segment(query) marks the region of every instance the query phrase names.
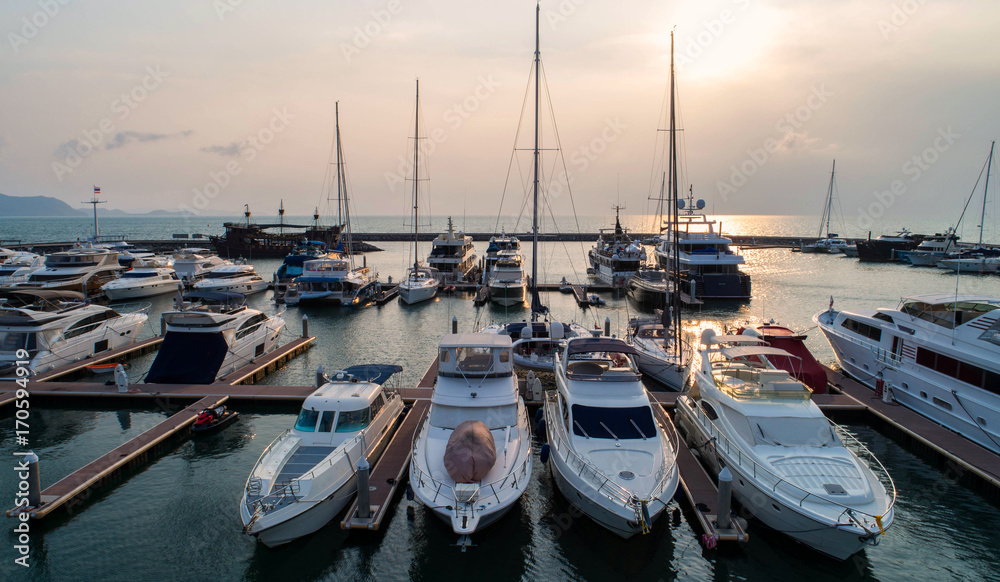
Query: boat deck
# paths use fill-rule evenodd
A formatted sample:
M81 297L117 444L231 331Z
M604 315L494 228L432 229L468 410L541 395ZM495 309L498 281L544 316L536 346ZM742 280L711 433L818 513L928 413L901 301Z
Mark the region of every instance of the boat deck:
M387 447L370 473L369 485L370 489L370 509L369 518L358 517L358 503L357 496L350 506L341 525L342 529L378 530L386 517L398 485L405 480L409 464L413 440L424 420L430 406L430 400L421 399L414 402Z

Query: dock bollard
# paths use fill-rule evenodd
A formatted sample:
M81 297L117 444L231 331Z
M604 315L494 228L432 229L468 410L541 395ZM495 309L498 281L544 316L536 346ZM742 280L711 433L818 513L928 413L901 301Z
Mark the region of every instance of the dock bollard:
M452 322L452 334L457 334L458 332L458 323L457 316L453 316Z
M308 316L304 314L302 317L302 338L309 338L308 323Z
M604 335L608 337L610 337L610 328L611 324L610 319L609 317L606 317L604 329Z
M732 483L732 475L727 466L720 473L718 477L718 492L717 515L717 529L728 529L732 526L730 522Z
M39 458L32 450L23 458L28 465L28 503L30 507L37 508L41 506L41 492L40 481Z
M358 509L357 514L359 518L366 519L371 517L369 479L369 470L370 466L366 458L362 457L357 466L357 487Z

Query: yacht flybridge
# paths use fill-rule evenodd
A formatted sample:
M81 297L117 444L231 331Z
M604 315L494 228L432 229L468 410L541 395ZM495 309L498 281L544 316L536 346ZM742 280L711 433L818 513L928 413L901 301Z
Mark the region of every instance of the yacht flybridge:
M461 231L455 232L452 218L448 216L448 231L437 236L432 242L432 250L427 259L427 266L437 270L443 283L458 283L466 281L475 270L477 257L473 243L473 238Z
M254 536L268 547L278 546L319 530L340 513L357 492L356 472L359 461L364 458L374 465L393 436L396 422L405 407L396 387L385 385L392 375L403 370L397 365L360 365L333 372L329 377L318 372L319 388L307 397L293 427L280 435L265 449L249 475L240 505L240 512L245 532Z
M100 353L134 343L147 320L146 307L130 313L121 313L108 307L84 303L85 297L78 292L40 289L16 289L5 291L0 302L0 376L13 371L17 361L28 361L27 368L31 373L36 374Z
M725 466L732 474L733 494L739 503L765 525L835 559L844 560L869 545L874 545L892 524L896 490L886 470L863 444L841 427L829 421L811 399L811 390L784 370L776 369L769 361L769 357L795 358L788 352L767 345L758 338L743 335L718 336L709 328L702 335L701 367L694 373L695 383L690 393L679 396L674 414L691 447L701 451L701 458L716 474Z
M197 281L207 276L216 269L233 263L216 255L214 251L204 248L189 247L177 250L173 255L173 268L182 281L187 285L191 285Z
M855 379L871 388L876 388L880 379L884 390L890 390L893 400L993 451L1000 454L1000 297L973 295L940 294L911 296L902 299L896 308L840 310L829 309L816 314L813 318L828 339L842 369Z
M243 265L230 265L219 267L203 278L194 283L193 290L203 292L233 292L245 295L266 291L269 283L258 275L253 265L241 264Z
M446 335L440 342L438 376L432 395L429 414L414 440L409 473L409 478L416 499L436 515L451 525L454 532L463 536L461 543L468 543L467 536L496 521L515 504L527 488L532 468L531 437L524 402L518 393L517 378L514 374L511 340L509 336L479 333Z
M624 538L648 531L674 495L679 483L679 473L676 461L679 442L672 423L661 424L654 415L649 394L643 386L633 358L637 352L621 340L601 337L569 339L556 358L556 390L546 392L544 407L545 429L551 451L549 461L556 484L567 500L601 525Z
M125 269L119 265L117 253L106 249L96 248L76 248L65 251L53 253L45 257L45 268L31 273L26 281L14 284L16 288L47 290L65 290L81 292L89 296L99 293L104 284L117 278Z
M25 282L31 274L45 267L45 257L29 252L12 252L10 256L0 263L0 287L10 286L16 283Z

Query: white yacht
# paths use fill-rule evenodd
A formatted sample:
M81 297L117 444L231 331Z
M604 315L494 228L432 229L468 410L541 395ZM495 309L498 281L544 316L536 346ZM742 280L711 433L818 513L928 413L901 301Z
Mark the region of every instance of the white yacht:
M5 291L0 308L0 375L12 371L18 360L28 360L28 371L36 374L98 354L134 343L148 318L144 308L128 313L121 313L108 307L85 303L85 298L81 293L58 290L13 289Z
M429 414L414 441L409 472L409 479L416 499L450 525L455 533L466 536L496 521L516 503L528 486L532 468L531 437L525 405L518 392L517 378L514 374L511 339L507 336L488 334L456 334L445 336L440 343L438 375L431 399Z
M550 449L549 461L556 484L567 500L601 525L622 537L628 538L638 533L648 533L653 523L673 497L679 484L679 473L676 459L679 443L677 434L669 420L662 425L654 414L649 395L643 385L634 362L635 350L621 340L602 337L569 339L556 359L556 390L547 392L544 404L545 429Z
M176 250L173 255L173 267L180 278L187 286L207 276L214 270L223 266L232 265L233 263L216 255L214 251L204 248L197 248L192 247Z
M209 384L222 379L233 371L278 348L285 321L281 314L270 316L262 312L245 306L245 296L237 293L222 293L195 292L186 294L173 311L164 312L160 317L165 330L163 341L144 381L148 383L183 384Z
M944 234L939 233L924 238L914 250L900 251L896 253L903 261L915 266L936 266L939 261L949 254L959 253L970 248L968 244L958 243L959 238L955 233L955 229L950 227Z
M17 288L79 291L89 296L97 294L105 283L118 278L125 269L119 265L116 252L98 248L74 248L69 250L50 254L45 257L45 268L32 273L26 281L15 284Z
M161 295L175 292L182 288L183 284L170 264L169 259L137 258L133 262L134 267L123 274L121 278L106 283L102 288L106 296L112 301Z
M683 390L689 377L693 358L693 351L688 343L676 337L680 334L671 329L670 318L630 318L625 341L634 348L636 365L641 372L664 386L673 390Z
M492 236L490 239L486 253L483 259L483 265L482 280L484 284L488 282L489 277L495 264L499 261L502 252L506 256L510 256L512 252L520 255L521 248L519 240L516 235L510 235L506 234L505 229L501 226L501 234Z
M813 318L828 339L843 370L864 385L874 388L879 374L895 401L995 452L1000 453L1000 308L1000 297L944 294L940 295L918 295L904 298L895 309L838 311L831 308L816 314Z
M695 211L705 208L705 200L694 201L690 188L687 202L678 199L679 210L678 215L678 251L680 266L683 275L680 281L680 290L695 299L747 299L751 297L751 278L738 268L745 263L744 258L729 248L733 241L715 230L716 221L708 219L706 215ZM660 239L655 255L660 268L669 268L673 253L673 227L668 224L668 230Z
M1000 257L992 256L981 256L979 257L949 258L942 258L935 264L940 268L963 273L989 274L996 273L1000 270Z
M511 336L513 342L512 347L515 367L519 369L547 372L554 372L555 354L558 347L568 339L576 337L592 337L592 331L576 323L564 323L556 321L535 321L530 323L525 321L506 324L493 323L483 328L480 332ZM601 330L594 330L599 334Z
M695 382L690 392L679 396L674 415L689 444L701 452L701 458L716 475L724 467L731 471L734 498L761 523L837 560L845 560L868 545L875 545L892 524L896 490L886 470L864 445L839 426L829 421L811 399L811 390L784 370L776 369L767 359L771 357L794 358L789 352L768 346L760 339L744 335L719 337L709 328L702 333L701 365L694 373Z
M378 274L366 266L353 269L350 258L324 258L305 262L303 266L303 274L292 282L287 289L284 298L286 304L291 305L315 303L325 303L344 306L362 306L371 301L375 294L378 283Z
M448 217L448 231L437 236L432 242L432 248L426 262L428 267L437 270L443 283L458 283L465 282L470 277L476 266L477 257L473 243L473 237L466 235L460 231L456 233L451 217Z
M615 205L616 223L614 229L600 229L600 234L595 246L588 252L588 258L593 274L603 282L616 288L624 288L626 284L641 267L647 256L646 252L642 245L631 240L626 229L621 226L619 216L620 207Z
M268 282L258 275L253 265L241 264L243 265L229 265L218 267L193 284L193 290L204 292L234 292L246 295L266 291L268 287Z
M31 274L44 268L45 266L45 258L34 253L26 252L14 252L0 264L0 287L11 286L17 283L26 282Z
M393 436L396 421L405 408L396 389L384 385L391 375L403 369L397 366L362 365L335 372L328 377L320 373L322 385L306 399L293 427L280 435L265 449L250 473L240 505L240 512L245 532L254 536L268 547L278 546L319 530L340 513L355 495L357 487L356 471L358 463L364 456L373 466Z
M491 301L502 306L514 306L523 304L526 298L527 282L522 263L523 257L518 250L500 250L489 274L488 283Z

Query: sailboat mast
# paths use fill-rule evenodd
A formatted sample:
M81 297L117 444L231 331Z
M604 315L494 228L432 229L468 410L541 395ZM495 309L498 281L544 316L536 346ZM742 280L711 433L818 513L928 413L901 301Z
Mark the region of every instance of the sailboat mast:
M670 183L670 197L673 208L672 214L673 224L673 247L670 278L674 284L674 291L671 302L671 306L674 331L674 350L679 362L682 353L681 342L681 322L679 240L678 174L677 161L675 106L675 97L674 34L671 30L670 96L670 130L669 149L670 161L669 165Z
M539 169L539 113L540 91L540 44L539 37L540 1L536 6L536 43L534 59L535 77L535 93L534 98L535 102L534 115L534 140L533 163L534 168L533 187L533 242L531 286L532 300L532 322L538 318L534 307L540 304L537 289L538 238Z
M343 225L342 204L341 194L342 190L341 179L341 158L342 160L339 125L339 100L335 104L335 135L336 147L337 169L337 192L338 214L338 225Z
M418 258L418 196L419 174L419 81L417 78L416 85L415 133L414 136L414 168L413 177L414 181L413 188L413 208L414 236L413 240L414 244L414 255L413 276L416 277L417 273L419 259Z
M988 186L992 160L995 145L995 141L991 143L991 149L987 164L986 179L984 189L983 206L980 223L980 229L979 246L982 245L985 222L985 213L988 191Z
M831 174L831 180L828 189L828 193L825 210L824 209L825 221L826 238L830 238L829 229L830 218L832 213L832 199L834 183L835 169L835 160L834 158ZM822 236L822 227L821 229L820 236Z
M338 214L339 222L346 226L347 243L344 247L350 261L351 269L354 270L354 262L352 248L352 238L349 213L349 205L346 184L346 176L344 172L343 154L341 144L341 139L339 125L339 100L335 107L337 169Z

